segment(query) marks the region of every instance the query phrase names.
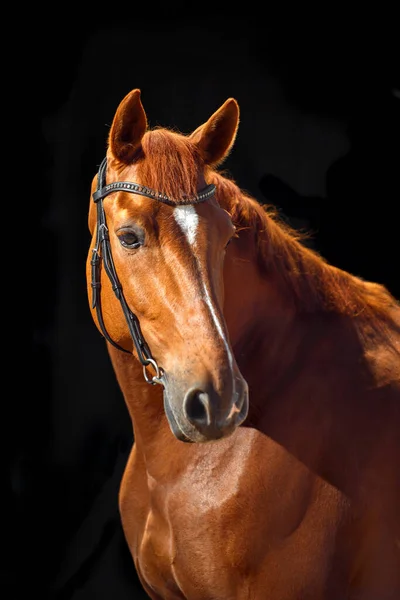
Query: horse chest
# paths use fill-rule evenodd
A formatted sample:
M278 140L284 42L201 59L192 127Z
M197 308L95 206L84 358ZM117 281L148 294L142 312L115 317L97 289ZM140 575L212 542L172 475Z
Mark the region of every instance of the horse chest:
M216 585L220 586L219 598L227 598L228 589L232 590L231 597L235 597L231 572L233 564L239 570L248 571L246 556L251 556L249 538L256 540L260 535L257 516L250 511L244 520L241 515L247 502L254 503L256 498L246 498L239 470L231 469L231 475L219 475L217 463L209 464L199 461L196 468L197 476L193 478L193 470L187 472L172 485L154 481L140 464L132 464L125 475L121 498L121 514L126 537L142 582L161 598L206 598L215 597ZM257 486L253 486L253 494L256 495Z
M243 503L232 499L224 504L218 502L213 494L195 498L182 490L181 496L183 503L179 503L179 495L172 494L164 500L161 511L156 498L149 508L135 559L138 571L144 583L160 598L200 600L236 598L261 598L260 592L270 599L292 598L290 589L312 592L315 599L320 598L326 567L328 545L323 544L312 547L309 530L300 534L301 526L285 538L268 517L263 519L251 510L247 511ZM282 565L292 564L290 576ZM315 530L314 535L318 538L321 534ZM310 515L312 521L315 528L314 516Z
M147 473L136 470L135 477L142 480L143 486L130 485L130 500L127 510L133 519L125 530L138 572L145 586L152 590L155 598L187 598L200 600L256 597L260 586L271 599L281 598L270 594L274 586L283 592L288 587L299 588L304 582L315 591L322 583L326 560L323 549L330 545L318 522L318 516L309 495L312 485L303 468L290 471L290 480L296 482L296 493L285 481L263 475L264 485L260 486L258 480L243 479L243 473L226 459L220 466L218 461L211 463L205 460L197 460L195 477L194 470L188 471L172 485L166 485L152 480ZM290 578L281 566L289 561L293 566ZM147 494L137 494L138 487L143 488L146 480ZM274 470L270 463L268 471ZM257 478L263 474L259 469Z
M148 586L163 598L197 598L201 599L235 597L233 579L229 574L234 563L239 571L245 567L243 536L242 528L227 524L226 519L222 518L223 507L211 493L206 506L204 497L196 500L184 490L174 492L163 497L162 489L154 493L148 510L136 558L137 569ZM230 533L227 549L227 529ZM237 535L231 534L236 529Z

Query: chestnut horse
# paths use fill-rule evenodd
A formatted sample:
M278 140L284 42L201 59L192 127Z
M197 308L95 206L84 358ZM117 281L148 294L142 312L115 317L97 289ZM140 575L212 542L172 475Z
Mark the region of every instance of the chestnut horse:
M139 579L151 600L400 600L400 306L384 287L339 270L304 245L297 234L281 222L270 207L262 206L239 188L232 178L218 168L234 144L239 122L239 105L232 97L189 136L163 127L149 128L139 89L132 90L118 106L109 132L107 154L93 182L88 224L93 237L87 261L88 292L94 321L107 342L108 351L132 421L134 442L121 484L119 502L122 525Z

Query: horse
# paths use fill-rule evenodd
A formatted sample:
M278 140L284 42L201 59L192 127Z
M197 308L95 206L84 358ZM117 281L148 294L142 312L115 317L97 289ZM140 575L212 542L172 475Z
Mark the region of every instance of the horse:
M102 335L132 423L133 443L120 485L118 504L123 530L135 570L148 597L153 600L400 600L400 304L382 284L366 281L331 264L306 244L301 233L288 225L271 204L262 204L239 186L232 175L221 168L235 142L241 116L237 100L229 97L205 122L188 134L164 126L149 127L140 89L133 89L120 101L109 128L105 157L92 181L88 220L91 239L87 261L87 291L93 322Z

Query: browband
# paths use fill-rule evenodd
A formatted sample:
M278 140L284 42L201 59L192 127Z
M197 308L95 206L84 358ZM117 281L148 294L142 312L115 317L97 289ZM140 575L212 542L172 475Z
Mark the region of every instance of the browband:
M161 202L171 206L178 206L196 204L204 201L214 195L216 188L215 184L210 184L205 187L195 196L191 198L184 198L180 200L174 200L166 195L151 189L146 186L137 184L133 182L116 182L105 185L106 157L100 166L99 173L98 189L93 194L93 201L96 203L112 193L118 191L124 191L147 197Z

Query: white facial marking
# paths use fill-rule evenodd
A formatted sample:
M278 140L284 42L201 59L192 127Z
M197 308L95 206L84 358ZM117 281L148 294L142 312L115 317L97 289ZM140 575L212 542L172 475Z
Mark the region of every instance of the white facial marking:
M195 250L196 236L199 219L195 207L191 205L185 206L177 206L174 210L174 218L181 229L186 236L189 243L193 250L194 255L200 271L201 273L201 265L197 258ZM216 312L210 296L205 284L203 280L203 286L204 299L209 309L216 328L224 344L233 378L233 394L235 394L235 379L233 376L233 360L229 345L224 333L223 328Z
M186 236L190 245L193 246L195 242L198 224L198 215L193 205L188 205L186 206L177 206L174 210L174 217L179 226Z
M231 370L233 369L233 364L232 355L230 351L229 345L225 337L223 329L220 321L217 315L211 299L204 283L203 282L204 299L209 308L211 314L215 325L218 332L223 341L228 357L229 362Z

